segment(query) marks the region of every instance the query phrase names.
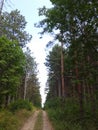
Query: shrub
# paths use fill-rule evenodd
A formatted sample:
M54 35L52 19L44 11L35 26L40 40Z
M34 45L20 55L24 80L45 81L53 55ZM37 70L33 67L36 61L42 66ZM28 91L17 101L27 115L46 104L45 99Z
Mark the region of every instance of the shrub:
M17 110L21 109L32 110L33 108L33 107L32 103L26 100L18 100L14 102L9 105L9 110L13 112L15 112Z
M25 109L23 109L16 111L14 114L11 112L7 110L0 110L0 130L17 130L21 129L22 125L23 127L24 122L26 122L26 121L31 115L32 113L33 115L32 111L29 111Z
M49 117L52 122L55 129L56 130L88 130L86 129L93 130L97 130L98 128L98 109L95 114L94 116L94 112L93 114L91 107L88 102L84 107L83 116L82 118L80 112L80 107L78 101L78 100L70 98L64 99L65 100L58 98L54 98L56 99L48 100L45 105L45 109L47 110Z
M5 111L1 111L0 114L0 130L17 130L18 128L19 122L17 118L16 119L15 114L14 116L11 112L4 110Z

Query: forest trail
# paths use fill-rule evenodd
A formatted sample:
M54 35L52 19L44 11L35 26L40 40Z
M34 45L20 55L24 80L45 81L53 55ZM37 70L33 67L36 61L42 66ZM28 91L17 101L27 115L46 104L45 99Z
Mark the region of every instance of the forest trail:
M39 111L35 111L35 112L27 121L21 129L22 130L33 130L34 128L35 122L36 122Z
M21 129L22 130L34 130L35 123L36 123L39 112L40 111L35 111L35 114L34 112L33 116L30 117ZM53 129L49 120L46 112L44 110L42 113L43 127L43 129L41 130L53 130Z
M44 110L43 113L43 130L53 130L52 126L49 120L46 112Z

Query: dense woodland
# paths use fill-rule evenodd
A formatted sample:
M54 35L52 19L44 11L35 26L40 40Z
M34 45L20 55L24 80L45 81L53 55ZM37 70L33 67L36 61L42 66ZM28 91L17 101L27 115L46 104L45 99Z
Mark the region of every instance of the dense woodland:
M98 90L98 0L79 0L79 1L73 0L51 0L53 7L48 9L45 7L39 9L39 16L44 16L46 17L35 26L43 28L43 32L41 34L47 33L51 34L54 38L54 40L49 42L46 47L53 46L52 50L49 53L46 58L46 62L45 64L48 70L48 78L46 86L46 90L48 93L46 103L45 105L48 110L50 117L54 124L57 130L74 130L78 129L84 130L82 129L97 130L98 128Z
M26 46L27 43L31 40L32 36L28 33L25 30L27 22L26 23L25 17L20 14L20 11L16 10L14 10L9 13L10 12L2 12L0 15L0 108L7 108L9 104L18 100L26 100L32 102L35 106L40 107L41 105L41 98L39 88L40 90L40 84L37 77L38 72L37 68L37 64L34 57L32 56L31 55L31 51Z
M47 94L46 102L44 107L47 111L55 130L98 130L98 1L96 0L50 0L52 4L51 8L44 7L39 9L39 16L44 16L43 20L36 24L36 27L44 29L40 33L42 37L45 33L49 33L54 39L47 44L47 48L52 47L51 51L47 55L45 64L47 68L48 72L48 77L45 90ZM27 43L31 40L32 36L25 31L26 24L25 17L21 15L18 10L11 11L10 13L6 12L2 12L2 6L0 9L0 108L9 108L10 104L20 99L32 102L35 106L39 107L41 103L41 99L39 89L40 87L37 76L37 64L32 56L30 51L28 48L23 51Z

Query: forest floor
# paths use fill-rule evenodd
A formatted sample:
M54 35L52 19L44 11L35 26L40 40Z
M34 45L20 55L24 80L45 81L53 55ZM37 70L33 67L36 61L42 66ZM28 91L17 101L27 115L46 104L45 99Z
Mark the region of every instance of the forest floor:
M39 111L35 111L33 115L26 121L24 125L21 129L22 130L34 130L35 123L37 122L37 118L40 111L39 109ZM42 111L42 119L41 119L43 123L42 127L43 128L39 130L53 130L52 126L49 120L46 112L44 111Z

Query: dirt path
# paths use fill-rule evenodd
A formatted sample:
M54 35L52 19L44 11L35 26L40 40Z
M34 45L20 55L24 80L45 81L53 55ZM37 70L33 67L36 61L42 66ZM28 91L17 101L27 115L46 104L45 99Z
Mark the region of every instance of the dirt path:
M37 114L38 116L39 111L36 111L33 116L30 117L24 125L22 129L20 130L33 130L34 128L35 123L37 119Z
M34 115L30 117L24 125L22 129L20 130L33 130L36 122L37 120L37 118L39 111L35 111ZM53 130L52 126L51 125L46 112L44 111L42 112L43 116L42 114L43 125L43 129L41 130Z
M53 130L53 129L51 125L46 112L44 110L43 113L43 130Z

